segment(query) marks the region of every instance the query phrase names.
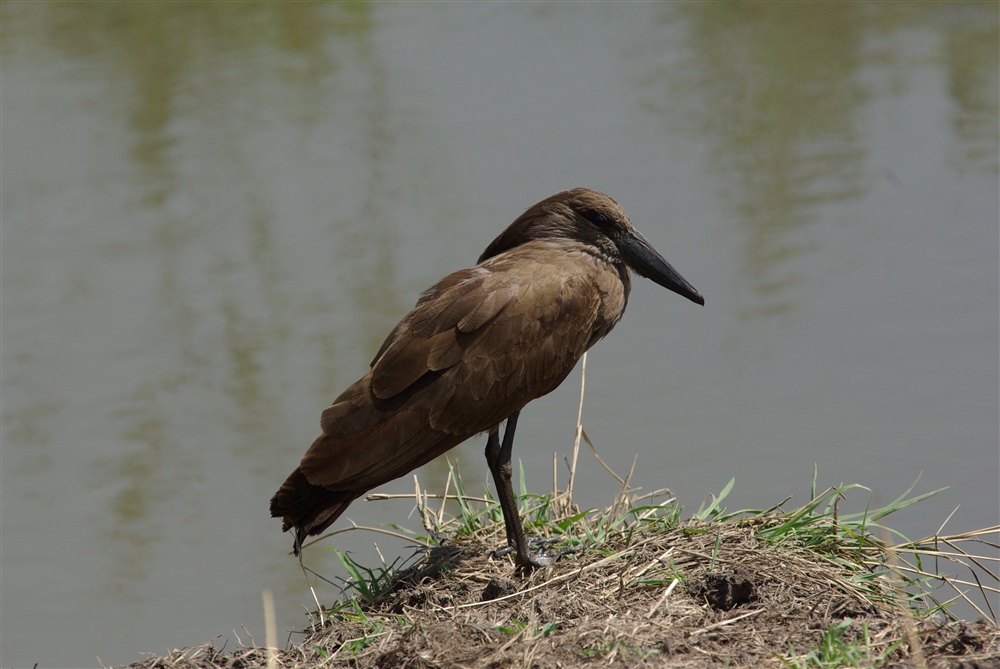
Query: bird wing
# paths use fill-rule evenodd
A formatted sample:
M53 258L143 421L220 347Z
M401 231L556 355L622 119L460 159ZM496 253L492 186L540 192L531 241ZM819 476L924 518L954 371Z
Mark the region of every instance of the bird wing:
M423 295L413 310L397 325L380 350L369 373L344 392L322 417L323 434L304 456L301 468L311 484L340 489L367 489L403 475L477 433L491 429L532 400L553 390L568 375L591 342L603 297L594 276L594 258L589 255L557 254L558 266L545 260L552 255L527 245L448 276Z

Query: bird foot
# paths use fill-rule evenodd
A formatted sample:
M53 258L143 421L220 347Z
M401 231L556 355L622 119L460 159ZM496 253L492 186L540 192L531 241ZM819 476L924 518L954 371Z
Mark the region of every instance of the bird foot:
M528 542L528 550L525 554L517 553L515 561L519 568L539 568L548 567L552 565L565 555L583 551L583 546L570 546L558 551L550 552L543 550L549 546L560 543L561 539L553 537L546 538L538 537L529 537ZM516 552L516 547L513 543L493 551L490 557L497 558Z

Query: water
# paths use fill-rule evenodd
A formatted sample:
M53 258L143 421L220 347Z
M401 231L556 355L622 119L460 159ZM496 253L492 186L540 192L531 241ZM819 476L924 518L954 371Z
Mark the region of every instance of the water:
M997 7L989 3L637 4L632 5L97 3L3 3L2 275L2 666L81 666L120 663L248 630L262 641L261 589L274 589L281 629L301 626L311 597L266 502L317 433L320 411L363 371L383 338L424 289L448 271L470 265L497 233L530 204L568 186L597 187L621 201L639 229L707 298L704 309L639 279L623 322L589 355L584 423L608 464L625 473L638 455L634 482L647 490L668 486L690 509L737 477L729 508L766 507L790 494L805 502L815 464L821 486L862 482L884 505L920 477L915 492L950 488L887 523L914 538L932 533L959 504L946 532L997 524L999 459ZM515 451L535 492L550 489L552 454L569 455L580 379L575 376L522 414ZM339 524L420 526L401 502L356 502ZM596 508L609 502L618 484L585 452L576 483L578 502ZM349 531L334 545L374 564L373 540L392 558L407 548L377 535ZM451 452L471 488L488 479L478 440ZM331 578L342 574L331 554L315 549L307 562ZM423 484L441 489L447 467L438 461L418 472ZM381 491L410 492L407 477ZM869 499L857 493L844 505L862 509Z

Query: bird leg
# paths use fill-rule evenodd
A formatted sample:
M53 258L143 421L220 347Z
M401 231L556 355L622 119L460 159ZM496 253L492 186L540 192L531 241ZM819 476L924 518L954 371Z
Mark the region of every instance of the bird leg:
M489 434L485 453L488 465L493 476L498 498L504 517L507 541L507 547L494 552L497 557L516 550L516 562L519 566L546 567L551 565L562 555L546 553L542 551L532 552L531 545L542 547L558 540L538 540L530 542L526 536L520 519L516 500L511 483L512 471L511 458L513 438L515 431L519 412L515 412L507 419L502 446L499 437L499 427Z

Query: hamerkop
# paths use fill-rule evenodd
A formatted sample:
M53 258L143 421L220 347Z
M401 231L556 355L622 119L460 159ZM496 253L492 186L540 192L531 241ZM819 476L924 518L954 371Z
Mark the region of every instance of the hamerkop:
M624 312L631 287L629 269L697 303L704 304L704 298L634 229L619 203L602 192L581 188L560 192L532 206L487 247L474 267L454 272L423 293L413 310L391 331L375 357L369 372L345 391L323 412L320 435L270 501L271 516L283 518L283 531L295 529L294 551L298 554L305 536L322 533L359 496L424 464L478 433L489 433L485 452L504 517L508 547L503 552L515 551L518 566L548 566L558 555L533 551L521 524L511 483L511 450L519 412L531 401L552 391L566 378L585 351L610 332ZM507 420L501 444L500 424Z

